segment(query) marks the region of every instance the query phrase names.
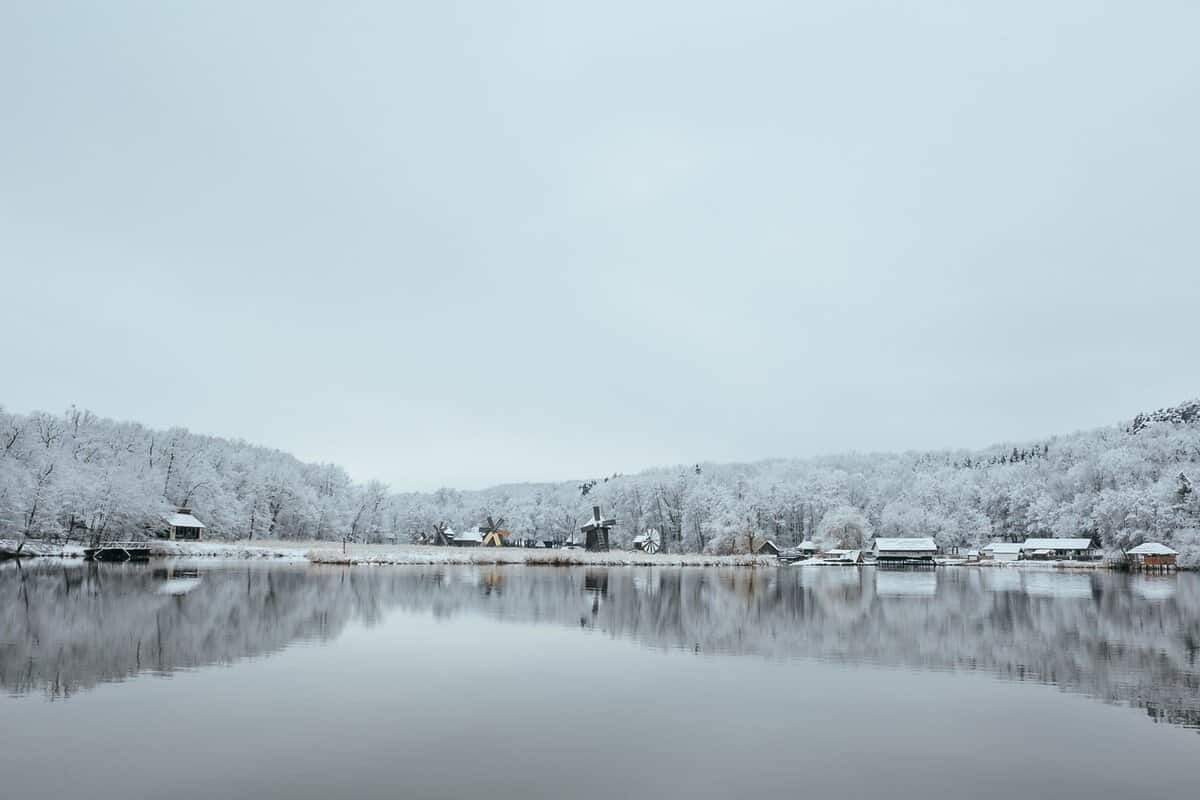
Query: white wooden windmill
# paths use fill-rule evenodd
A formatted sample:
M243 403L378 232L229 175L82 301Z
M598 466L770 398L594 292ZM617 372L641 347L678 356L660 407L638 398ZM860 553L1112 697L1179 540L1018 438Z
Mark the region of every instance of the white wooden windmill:
M593 506L593 518L580 529L585 535L585 546L588 551L609 551L609 530L617 524L616 518L606 518L602 516L600 506Z

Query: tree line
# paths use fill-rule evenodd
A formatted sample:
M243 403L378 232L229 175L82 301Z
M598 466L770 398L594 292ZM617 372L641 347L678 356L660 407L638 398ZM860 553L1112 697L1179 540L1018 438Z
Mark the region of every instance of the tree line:
M667 551L746 552L770 538L784 548L807 539L828 546L865 546L873 536L931 535L946 549L975 547L994 539L1020 540L1028 536L1094 536L1109 550L1152 539L1174 545L1188 563L1200 562L1200 497L1192 486L1200 471L1200 421L1189 412L1162 410L1136 424L1119 424L1032 444L1000 445L980 451L842 455L809 459L777 459L745 464L696 464L550 483L513 484L472 491L445 488L432 492L395 492L379 481L356 482L338 465L305 463L286 453L240 441L196 434L181 428L156 430L71 408L62 414L0 412L0 538L17 541L110 539L152 535L161 528L161 516L176 506L191 506L215 537L232 539L411 541L442 523L458 530L482 523L488 515L505 518L514 539L561 542L575 537L597 503L619 520L612 541L622 547L646 529L657 529Z

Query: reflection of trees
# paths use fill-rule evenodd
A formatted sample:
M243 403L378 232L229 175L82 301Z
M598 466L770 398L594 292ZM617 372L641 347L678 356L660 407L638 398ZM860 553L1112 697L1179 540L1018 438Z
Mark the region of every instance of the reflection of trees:
M393 608L448 617L466 613L587 628L654 647L777 658L808 657L841 662L984 671L1010 679L1042 681L1107 701L1134 704L1159 720L1194 726L1200 724L1200 581L1191 575L1149 578L1106 573L1079 575L1008 569L894 573L849 569L714 570L421 567L374 570L303 566L243 566L205 571L186 595L159 594L157 589L173 576L145 567L37 564L0 569L0 683L13 693L39 690L58 696L143 672L167 672L274 652L294 641L332 638L350 621L372 623Z

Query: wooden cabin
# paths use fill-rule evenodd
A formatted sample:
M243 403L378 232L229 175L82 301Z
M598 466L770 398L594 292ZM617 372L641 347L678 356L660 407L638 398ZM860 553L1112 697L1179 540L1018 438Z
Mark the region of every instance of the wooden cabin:
M1167 569L1176 567L1178 552L1167 546L1156 542L1148 542L1139 545L1125 552L1131 567L1141 569Z
M1038 560L1063 560L1092 561L1099 560L1103 554L1092 538L1027 538L1021 545L1021 557L1025 559Z
M930 566L934 564L933 557L938 553L938 546L932 537L918 537L916 538L876 538L872 549L878 565L885 566Z
M201 539L206 526L192 514L191 508L186 507L179 507L175 513L169 514L164 517L166 529L160 533L160 537L174 541L179 540L197 541Z
M759 555L780 556L781 550L772 540L767 540L756 549L755 553Z

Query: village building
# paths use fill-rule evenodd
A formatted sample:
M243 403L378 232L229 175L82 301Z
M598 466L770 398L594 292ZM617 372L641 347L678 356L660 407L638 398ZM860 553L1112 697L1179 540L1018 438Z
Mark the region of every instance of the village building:
M810 540L805 540L795 547L802 554L806 556L811 556L818 552L818 548L815 543Z
M873 551L877 563L883 566L934 565L933 557L939 551L935 541L929 537L918 538L876 538L873 545Z
M160 537L172 540L188 540L197 541L201 539L206 526L192 514L191 508L186 507L179 507L174 513L166 515L164 519L166 530L160 533Z
M994 562L1001 563L1008 563L1018 561L1021 557L1022 545L1019 543L999 541L990 543L981 549L983 556Z
M483 534L477 526L459 533L453 534L452 545L456 547L477 547L483 545Z
M1100 559L1103 554L1091 538L1028 538L1021 545L1021 557L1025 559L1040 560L1068 560L1091 561Z
M772 540L767 540L757 548L755 552L760 555L780 556L781 550Z
M1125 552L1131 566L1143 569L1163 569L1176 567L1178 552L1165 545L1155 542L1148 542L1139 545Z

